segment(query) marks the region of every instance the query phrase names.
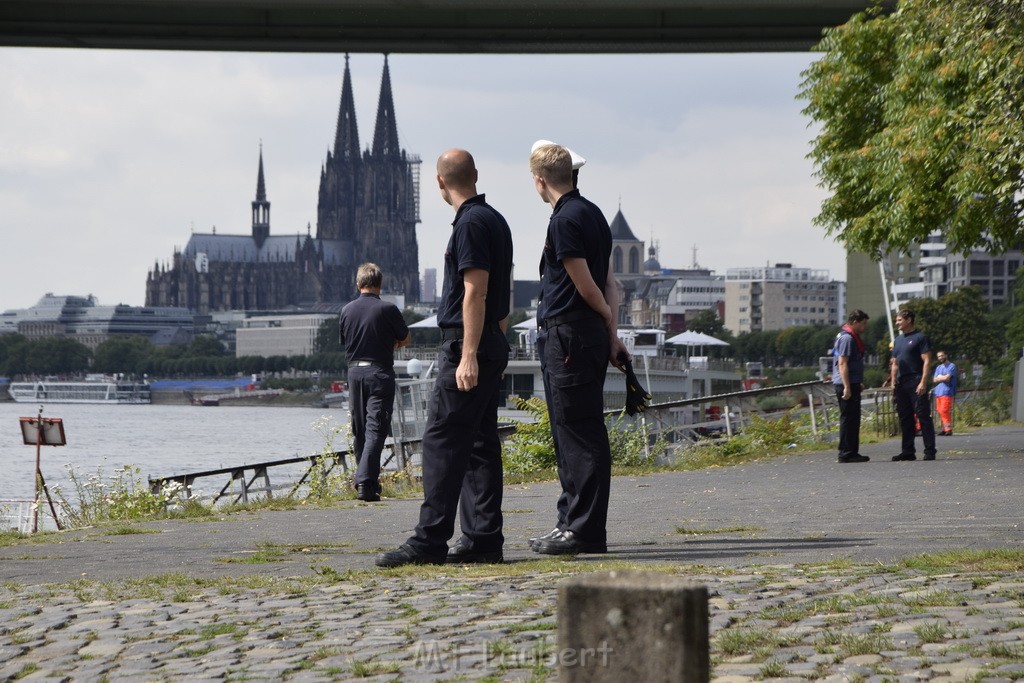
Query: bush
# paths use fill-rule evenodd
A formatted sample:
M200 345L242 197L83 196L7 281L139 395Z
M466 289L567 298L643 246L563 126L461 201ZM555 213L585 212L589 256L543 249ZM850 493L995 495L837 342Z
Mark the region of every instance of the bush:
M85 478L81 477L70 465L66 465L68 476L77 497L77 502L67 498L59 485L51 486L63 525L69 528L89 526L110 521L148 519L165 515L168 504L181 492L181 485L176 482L167 484L158 492L151 491L147 482L142 481L140 468L128 464L114 471L108 483L103 475L102 467L98 467L96 473Z

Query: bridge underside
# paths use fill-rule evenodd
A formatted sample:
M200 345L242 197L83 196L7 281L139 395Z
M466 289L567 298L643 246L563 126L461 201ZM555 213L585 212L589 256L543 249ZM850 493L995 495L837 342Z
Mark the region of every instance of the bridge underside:
M852 14L865 8L868 0L545 0L197 0L0 0L0 45L9 46L190 50L309 52L470 53L609 53L806 51L820 39L823 28L844 23Z

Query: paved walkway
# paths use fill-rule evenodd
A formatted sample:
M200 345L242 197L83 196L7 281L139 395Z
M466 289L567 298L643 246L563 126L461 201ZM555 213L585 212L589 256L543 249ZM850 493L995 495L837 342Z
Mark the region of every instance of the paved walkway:
M711 589L714 674L719 681L746 681L772 677L795 680L1016 680L1024 677L1024 578L1013 573L973 572L934 576L894 567L900 558L948 549L1024 549L1024 427L998 427L941 440L937 462L892 463L893 442L865 447L870 463L839 466L831 452L793 455L735 467L614 479L608 555L536 564L523 539L550 527L557 484L507 487L505 499L508 567L384 572L372 568L374 554L404 541L416 519L418 501L398 500L334 508L238 515L207 522L168 521L143 525L156 533L110 535L92 529L62 534L59 540L0 549L0 677L129 680L216 678L255 680L452 680L553 680L557 582L567 573L637 564L698 579Z

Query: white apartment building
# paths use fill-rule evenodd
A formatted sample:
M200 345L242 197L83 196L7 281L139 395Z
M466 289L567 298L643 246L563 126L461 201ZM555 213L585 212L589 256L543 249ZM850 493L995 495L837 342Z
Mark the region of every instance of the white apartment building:
M325 321L337 317L337 314L299 314L295 315L278 315L258 316L246 319L243 325L236 330L236 357L251 356L284 356L307 355L314 353L317 335L320 327Z
M820 325L838 325L843 323L845 303L845 284L831 279L827 270L796 268L787 263L779 263L772 267L734 268L726 270L725 283L725 327L734 333L778 330L793 326Z

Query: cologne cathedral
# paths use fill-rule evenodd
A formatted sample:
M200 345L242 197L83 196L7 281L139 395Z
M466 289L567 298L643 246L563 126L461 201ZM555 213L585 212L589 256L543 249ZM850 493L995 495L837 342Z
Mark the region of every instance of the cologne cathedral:
M174 252L170 265L157 264L147 277L146 306L184 306L199 314L229 310L272 310L292 307L309 308L348 301L356 297L355 274L359 264L371 260L384 270L384 293L404 294L406 302L419 301L418 247L415 228L419 220L419 157L408 153L399 146L388 64L385 56L372 146L362 151L360 145L347 55L334 143L321 169L315 238L308 225L304 234L272 235L261 148L250 235L193 234L184 250Z

